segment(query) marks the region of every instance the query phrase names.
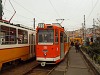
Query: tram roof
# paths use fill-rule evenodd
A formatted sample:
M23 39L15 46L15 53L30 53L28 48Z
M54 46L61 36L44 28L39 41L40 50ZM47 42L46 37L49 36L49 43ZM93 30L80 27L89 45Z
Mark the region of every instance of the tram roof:
M18 27L30 30L35 31L34 29L28 27L21 24L15 24L3 21L0 21L1 24L2 22L2 25L7 24L5 25L10 25L16 27Z

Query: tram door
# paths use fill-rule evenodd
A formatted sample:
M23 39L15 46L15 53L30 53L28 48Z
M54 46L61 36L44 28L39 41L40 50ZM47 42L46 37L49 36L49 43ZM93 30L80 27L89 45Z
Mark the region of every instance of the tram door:
M35 36L32 34L30 34L29 37L29 45L30 53L30 57L33 57L35 54L35 47L34 49L35 41Z
M64 34L62 33L60 33L60 59L64 58Z

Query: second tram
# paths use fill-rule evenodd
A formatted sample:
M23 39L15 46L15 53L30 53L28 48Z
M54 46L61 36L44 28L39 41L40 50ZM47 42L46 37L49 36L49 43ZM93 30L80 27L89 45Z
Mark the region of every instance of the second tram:
M77 40L80 44L81 45L83 45L83 39L80 37L73 37L75 38L70 38L70 41L73 42L74 42L74 45Z
M35 31L36 30L34 30L20 26L21 25L12 25L9 23L10 24L6 23L0 22L0 69L1 69L3 64L8 62L12 63L16 61L17 60L26 60L35 56L35 33L36 35Z

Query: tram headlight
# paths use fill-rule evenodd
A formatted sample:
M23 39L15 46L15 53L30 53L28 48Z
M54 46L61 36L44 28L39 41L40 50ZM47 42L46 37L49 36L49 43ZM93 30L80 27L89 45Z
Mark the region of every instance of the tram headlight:
M49 50L43 50L44 56L46 56L48 51Z
M48 55L47 54L47 52L44 52L44 56Z
M44 53L44 57L45 56L48 54Z

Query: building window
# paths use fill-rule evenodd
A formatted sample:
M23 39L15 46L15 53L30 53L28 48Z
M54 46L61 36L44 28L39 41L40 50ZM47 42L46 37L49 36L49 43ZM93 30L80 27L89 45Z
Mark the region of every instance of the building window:
M18 44L24 44L28 43L28 32L24 30L18 29Z
M16 29L11 27L1 25L0 28L0 43L3 44L16 44L17 43L16 40L17 42L16 37Z

